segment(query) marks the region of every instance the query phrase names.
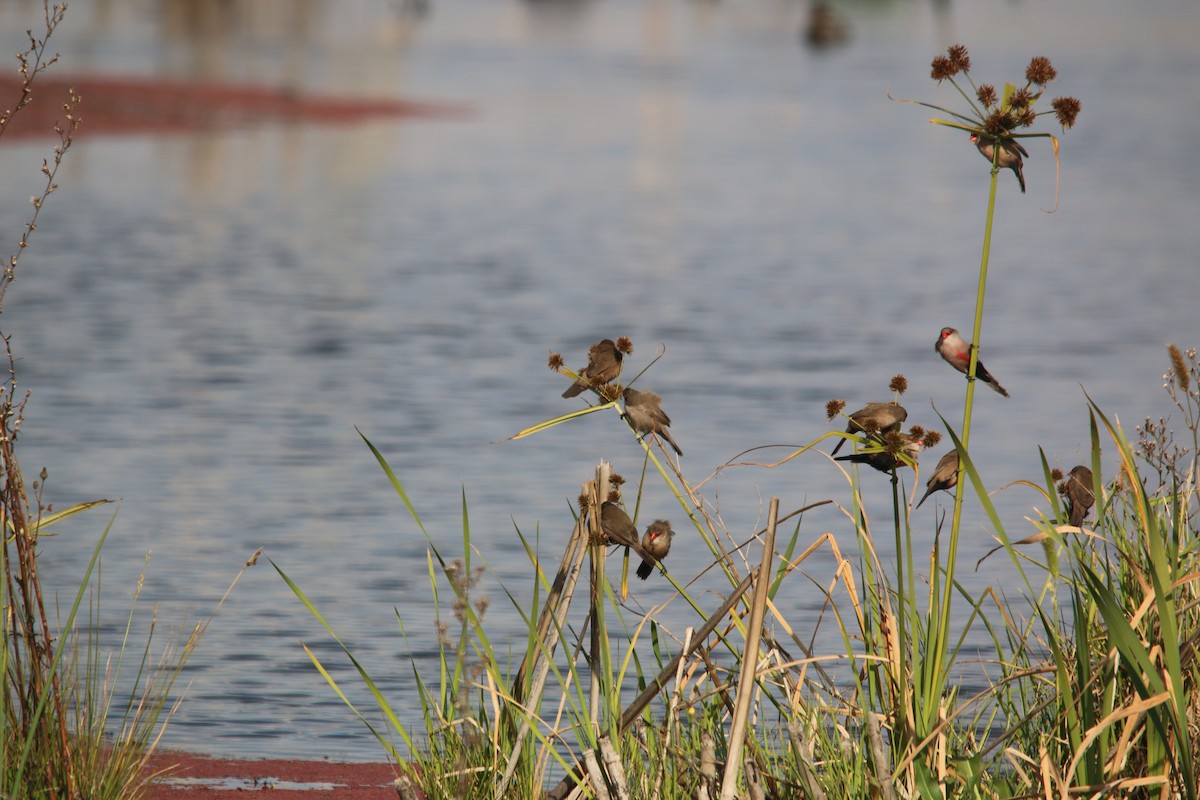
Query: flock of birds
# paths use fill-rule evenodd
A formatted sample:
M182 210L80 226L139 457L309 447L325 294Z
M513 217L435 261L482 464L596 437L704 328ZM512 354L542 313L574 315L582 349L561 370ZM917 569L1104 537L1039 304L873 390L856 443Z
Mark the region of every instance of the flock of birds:
M571 399L590 389L607 402L620 395L624 405L623 419L642 437L652 434L667 442L680 457L684 453L668 431L671 421L662 408L661 396L651 391L610 385L620 374L624 353L633 351L627 339L605 339L590 346L587 365L578 371L575 381L561 395ZM906 409L894 402L872 403L848 415L847 434L865 436L865 450L844 456L836 456L849 437L841 437L831 453L835 460L866 464L887 474L915 460L922 445L922 432L915 428L901 438L900 430L908 415ZM643 558L636 575L644 581L668 554L675 534L667 520L658 519L651 523L639 540L637 528L619 504L610 499L603 502L600 511L600 527L611 543L631 548ZM1079 527L1094 503L1093 474L1087 466L1076 465L1058 490L1066 499L1069 525ZM957 371L969 375L972 346L953 327L941 328L934 350ZM954 490L959 480L959 458L957 449L952 449L940 458L916 507L920 507L933 492ZM978 360L974 376L1006 399L1010 394ZM900 446L888 446L888 437L900 437ZM556 371L562 364L557 354L550 361Z

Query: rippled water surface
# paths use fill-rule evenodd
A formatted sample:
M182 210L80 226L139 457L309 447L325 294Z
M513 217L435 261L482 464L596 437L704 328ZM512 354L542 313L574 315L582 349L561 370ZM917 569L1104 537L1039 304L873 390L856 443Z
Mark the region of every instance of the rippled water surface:
M19 445L26 474L49 468L45 497L57 507L102 496L118 504L74 519L41 546L47 573L67 593L115 509L103 563L105 629L116 639L147 552L144 604L158 603L159 637L205 618L245 560L259 547L302 586L402 709L416 708L409 658L427 659L436 649L424 538L355 430L362 430L393 464L431 537L449 558L461 553L464 495L474 543L491 568L479 590L493 599L487 621L502 652L521 625L499 584L526 605L532 594L528 562L515 531L539 538L542 557L556 564L571 526L570 506L600 458L635 479L641 451L614 417L592 416L515 443L496 442L572 407L545 361L552 350L581 367L588 342L623 334L635 341L634 371L667 350L641 383L663 394L693 483L751 445L806 443L827 431L824 401L843 397L852 407L884 398L892 374L907 375L909 420L941 428L931 404L957 424L965 383L932 353L941 326L971 327L989 168L962 134L926 123L930 110L889 100L888 94L958 107L960 97L928 79L930 58L955 41L969 45L977 79L1019 81L1030 55L1050 55L1060 75L1050 91L1082 99L1080 126L1062 136L1059 196L1050 145L1032 144L1024 197L1007 170L1001 180L984 331L985 360L1013 397L977 391L972 450L990 487L1040 476L1038 448L1065 470L1087 457L1086 393L1128 427L1171 410L1161 386L1166 343L1198 344L1200 180L1200 9L1191 2L844 2L854 35L845 46L814 53L798 37L806 5L782 0L530 2L503 0L437 2L423 19L385 3L241 3L221 17L150 1L72 6L54 41L62 72L252 81L301 91L414 98L463 104L472 113L451 119L381 120L350 126L260 124L197 134L88 136L86 125L69 154L0 320L19 357L20 386L32 392ZM187 674L192 689L167 736L167 744L219 754L377 758L381 753L312 668L300 644L341 663L316 623L265 560L246 574L215 619ZM849 500L842 473L817 454L776 469L731 470L704 487L739 542L760 526L772 494L789 510L825 497ZM49 140L0 141L3 239L14 248ZM1024 536L1039 496L1019 487L994 497L1011 531ZM802 624L821 601L812 582L797 574L781 595L783 613ZM978 501L968 498L962 559L970 565L992 544ZM0 10L0 44L13 53L39 9L12 3ZM829 507L804 518L802 545L829 531L849 543L853 528ZM650 478L642 516L683 518L668 490ZM886 478L865 474L868 509L884 520L891 504ZM676 544L672 573L693 576L707 563L705 550ZM665 582L652 579L632 595L637 608L668 599ZM677 601L661 617L675 634L696 619ZM990 573L966 575L972 592L1005 580L1000 558ZM829 581L827 550L804 566L817 584ZM933 502L915 514L918 537L933 538ZM717 605L716 579L700 595Z

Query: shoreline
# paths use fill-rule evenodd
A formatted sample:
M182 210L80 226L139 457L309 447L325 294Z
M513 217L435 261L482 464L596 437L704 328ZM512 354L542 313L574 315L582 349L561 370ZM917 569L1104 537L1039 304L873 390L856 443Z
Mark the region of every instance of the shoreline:
M144 800L215 800L235 797L238 792L265 790L284 791L288 800L314 800L332 798L352 800L396 800L398 794L392 784L397 776L397 765L387 762L347 762L293 759L234 759L208 756L172 750L163 750L152 754L146 772L156 776L143 796Z

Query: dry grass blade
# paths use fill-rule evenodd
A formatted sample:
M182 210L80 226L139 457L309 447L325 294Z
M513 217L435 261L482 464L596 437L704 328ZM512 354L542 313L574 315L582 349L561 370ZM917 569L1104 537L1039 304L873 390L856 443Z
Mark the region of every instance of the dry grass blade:
M730 736L728 756L720 794L721 800L732 800L736 793L741 752L744 746L750 709L754 695L761 630L769 593L771 570L773 560L779 502L778 497L771 497L763 556L758 569L748 625L746 645L742 655L742 665L735 704L735 710Z

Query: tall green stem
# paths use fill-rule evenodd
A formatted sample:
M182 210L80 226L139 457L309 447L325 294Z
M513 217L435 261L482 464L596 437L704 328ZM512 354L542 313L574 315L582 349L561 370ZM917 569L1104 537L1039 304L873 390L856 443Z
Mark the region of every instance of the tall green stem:
M999 170L996 160L1000 152L998 144L994 149L989 196L985 225L971 346L964 414L960 437L964 451L968 446L971 426L974 392L976 384L975 376L978 364L985 294ZM952 522L945 566L945 581L942 587L942 601L934 653L939 663L943 663L948 651L949 637L950 612L954 589L954 578L963 502L966 492L958 491L955 495ZM964 460L960 459L959 470L959 486L963 486Z

